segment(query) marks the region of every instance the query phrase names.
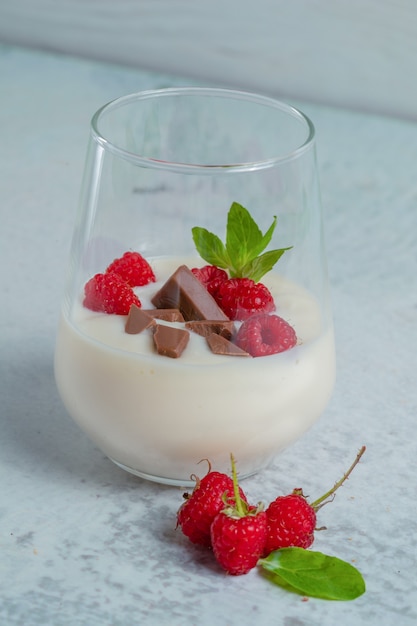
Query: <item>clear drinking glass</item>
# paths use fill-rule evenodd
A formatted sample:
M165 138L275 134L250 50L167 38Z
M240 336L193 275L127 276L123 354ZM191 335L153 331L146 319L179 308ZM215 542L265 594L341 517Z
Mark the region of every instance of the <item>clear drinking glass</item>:
M55 372L58 389L69 414L115 464L141 477L168 484L188 485L201 459L208 459L215 470L228 472L232 452L242 478L261 470L284 448L302 435L319 417L331 396L335 374L335 352L322 226L313 123L299 111L273 99L243 92L205 88L174 88L128 95L103 106L92 118L85 171L69 263L69 269L56 345ZM285 351L267 356L234 356L212 353L205 338L191 330L186 349L177 359L157 354L152 327L136 335L125 332L126 316L92 311L83 305L85 284L127 251L138 251L151 265L157 281L133 289L147 311L155 294L180 265L198 269L208 264L198 255L191 228L201 226L225 240L228 211L234 202L246 208L264 234L277 215L277 225L267 249L290 248L260 281L271 291L276 309L271 314L284 318L295 330L298 344ZM185 328L185 323L156 320L158 324ZM235 321L236 333L243 322Z

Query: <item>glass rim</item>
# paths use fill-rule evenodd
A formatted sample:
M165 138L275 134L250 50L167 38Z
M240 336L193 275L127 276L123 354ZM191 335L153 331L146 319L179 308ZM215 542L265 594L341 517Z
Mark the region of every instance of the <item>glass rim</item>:
M275 98L246 91L225 88L203 87L170 87L136 92L111 100L98 109L91 118L90 127L94 141L104 149L116 155L125 160L147 168L177 171L184 173L204 173L209 174L221 171L225 173L252 171L271 168L275 166L298 158L314 146L315 138L315 128L313 123L307 115L297 108ZM99 129L100 118L109 111L114 110L136 101L166 97L176 97L178 96L199 96L216 97L228 99L243 100L276 109L303 123L306 129L306 138L300 145L288 152L268 159L228 164L202 164L159 160L154 158L136 154L118 146L103 135Z

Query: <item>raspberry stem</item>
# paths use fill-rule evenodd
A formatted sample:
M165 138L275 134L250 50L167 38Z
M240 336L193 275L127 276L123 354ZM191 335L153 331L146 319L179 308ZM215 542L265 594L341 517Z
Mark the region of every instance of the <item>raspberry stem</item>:
M235 503L235 510L239 517L244 517L247 512L246 508L243 504L242 500L240 496L239 489L237 474L235 460L233 454L230 454L231 458L232 476L234 493Z
M340 480L336 482L334 486L322 496L316 500L311 504L312 508L316 511L326 504L329 500L334 495L337 490L348 478L357 464L358 464L366 449L366 446L362 446L357 455L354 461L350 467Z

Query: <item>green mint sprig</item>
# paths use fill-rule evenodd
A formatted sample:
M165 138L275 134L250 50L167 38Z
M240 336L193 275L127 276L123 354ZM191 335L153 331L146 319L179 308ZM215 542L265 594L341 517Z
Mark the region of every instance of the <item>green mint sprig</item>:
M293 246L263 252L270 242L276 226L277 220L276 216L264 235L246 208L235 202L230 207L227 218L226 237L225 243L216 235L201 227L192 227L192 235L196 248L201 257L208 263L229 271L230 277L246 277L258 282L266 273L270 271L284 253Z
M318 552L293 547L285 548L273 552L267 557L259 560L259 564L267 573L269 579L274 583L288 590L307 596L328 600L335 600L344 601L353 600L361 596L366 590L365 583L361 573L351 564L338 558Z

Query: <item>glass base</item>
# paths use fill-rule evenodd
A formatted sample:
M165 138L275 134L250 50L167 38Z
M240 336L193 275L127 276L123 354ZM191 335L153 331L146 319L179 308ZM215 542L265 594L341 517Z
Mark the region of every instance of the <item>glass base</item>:
M195 487L195 480L191 479L173 479L165 477L155 476L127 466L109 457L112 462L121 469L140 478L153 482L170 486L183 487ZM263 467L244 474L239 474L239 482L258 473Z

